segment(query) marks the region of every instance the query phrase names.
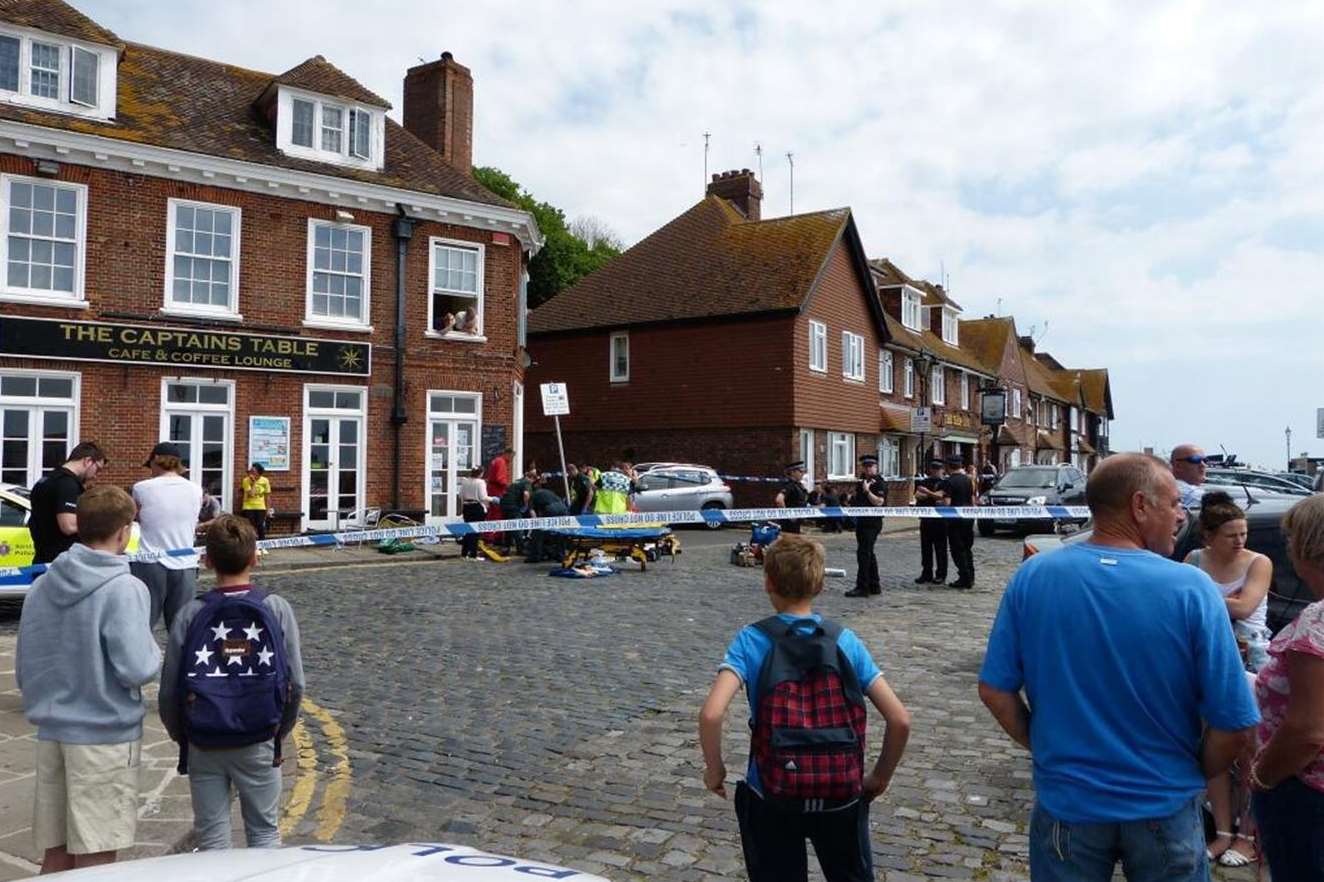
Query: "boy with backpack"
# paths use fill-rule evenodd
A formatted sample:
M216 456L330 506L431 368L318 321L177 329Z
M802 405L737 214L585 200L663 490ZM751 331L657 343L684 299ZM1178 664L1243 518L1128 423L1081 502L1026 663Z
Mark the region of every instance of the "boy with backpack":
M885 791L901 758L910 730L910 716L855 633L812 612L812 601L823 589L825 556L820 543L794 534L782 536L764 550L765 589L776 614L742 629L730 645L700 714L699 733L705 763L704 786L724 799L726 771L722 755L722 726L728 706L743 683L749 699L752 734L747 778L736 786L735 805L750 882L803 882L808 878L806 840L811 841L827 882L859 882L874 879L868 823L868 803ZM886 725L881 754L871 770L865 771L866 696L883 716Z
M134 845L138 812L143 706L140 688L155 677L162 660L149 626L149 600L146 586L132 575L124 557L137 507L127 493L112 485L99 485L76 497L78 541L51 562L24 599L15 660L15 674L27 719L37 727L35 794L33 834L37 849L43 852L43 874L113 862L118 850Z
M169 734L180 746L180 773L189 775L196 845L201 850L230 848L230 787L238 792L248 847L279 847L278 810L281 787L281 742L296 723L304 686L298 626L289 604L279 596L269 595L251 584L251 569L257 564L256 531L246 519L223 514L206 530L206 563L216 573L217 587L183 607L170 630L160 686L160 716Z

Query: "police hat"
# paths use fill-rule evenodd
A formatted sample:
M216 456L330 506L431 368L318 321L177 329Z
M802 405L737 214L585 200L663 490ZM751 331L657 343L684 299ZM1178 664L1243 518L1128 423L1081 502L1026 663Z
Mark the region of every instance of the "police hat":
M867 454L859 457L860 464L865 466L876 465L878 464L878 459L876 455Z
M806 471L806 463L802 460L798 460L790 463L785 467L785 471L788 472L795 470Z
M933 459L927 463L927 467L930 469L943 467L943 462L937 459Z
M963 461L962 457L953 455L955 456L949 456L946 461L947 465L959 467L963 465Z

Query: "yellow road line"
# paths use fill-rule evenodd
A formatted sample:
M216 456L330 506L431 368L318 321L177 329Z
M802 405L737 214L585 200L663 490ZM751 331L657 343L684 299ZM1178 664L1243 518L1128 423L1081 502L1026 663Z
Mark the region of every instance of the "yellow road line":
M303 720L299 720L292 729L291 736L296 748L298 773L290 797L278 825L279 834L283 837L290 835L304 816L311 805L317 783L317 760L314 744L304 725Z
M348 743L342 728L330 713L305 697L303 704L304 709L319 722L328 745L328 752L331 757L323 790L323 797L317 813L318 826L314 834L315 838L323 842L331 841L343 823L345 817L348 797L352 787L352 771L348 751Z

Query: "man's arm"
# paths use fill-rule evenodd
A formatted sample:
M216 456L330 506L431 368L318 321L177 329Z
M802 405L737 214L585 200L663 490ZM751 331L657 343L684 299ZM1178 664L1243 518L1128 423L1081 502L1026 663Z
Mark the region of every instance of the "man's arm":
M774 500L774 507L782 508L786 507L785 491L779 491Z
M882 794L886 790L903 755L911 730L911 717L908 710L895 694L883 676L879 675L868 688L867 695L874 706L883 717L886 725L880 754L871 772L866 775L863 789L865 800L871 800Z
M277 596L270 598L274 601L271 605L281 626L284 638L286 661L289 668L289 691L283 711L278 737L283 739L292 730L298 719L303 695L306 687L304 670L301 654L301 641L299 627L292 610L287 601Z
M130 578L127 585L123 582L114 585L114 593L107 607L108 611L101 624L100 633L109 668L119 682L127 688L137 688L154 679L160 670L162 661L161 653L151 633L149 599L146 586L135 578Z
M998 689L982 681L978 686L980 698L998 723L1011 738L1027 750L1030 750L1030 710L1020 692L1010 692Z
M722 755L722 726L728 706L741 686L741 679L733 672L725 669L720 671L701 709L699 716L699 739L705 763L704 781L706 788L724 799L728 796L724 785L726 772Z
M1245 750L1250 743L1254 732L1254 727L1234 731L1229 731L1210 728L1206 730L1200 756L1202 773L1206 779L1211 779L1227 771L1233 763Z
M171 739L178 743L182 743L184 737L180 701L180 697L177 693L179 670L188 627L191 622L191 616L180 614L175 618L167 638L164 659L161 670L161 678L158 695L158 713L163 725Z

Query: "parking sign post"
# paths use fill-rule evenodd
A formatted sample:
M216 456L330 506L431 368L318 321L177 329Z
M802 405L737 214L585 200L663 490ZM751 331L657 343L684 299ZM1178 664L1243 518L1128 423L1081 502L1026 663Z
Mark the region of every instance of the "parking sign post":
M560 415L570 413L568 401L568 389L565 383L545 383L540 386L544 414L553 416L554 420L559 451L566 503L570 505L572 500L568 480L568 474L559 419Z

